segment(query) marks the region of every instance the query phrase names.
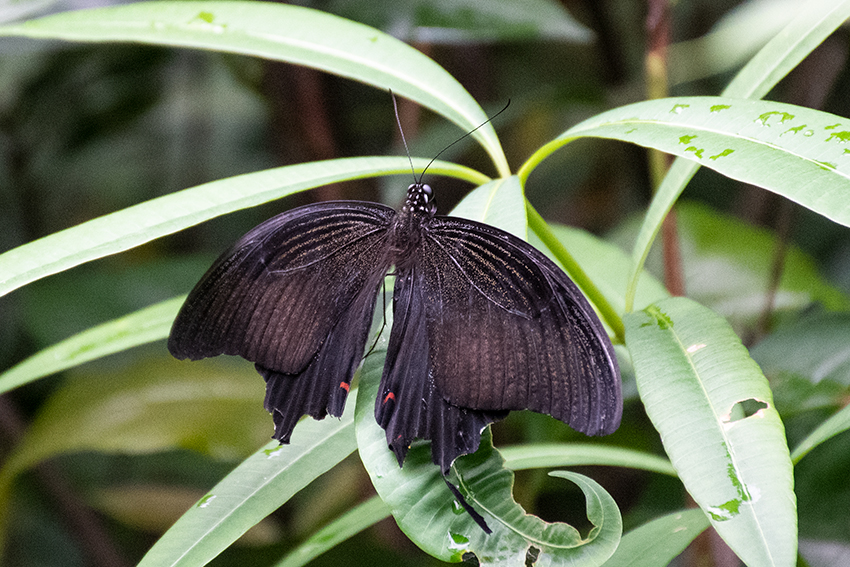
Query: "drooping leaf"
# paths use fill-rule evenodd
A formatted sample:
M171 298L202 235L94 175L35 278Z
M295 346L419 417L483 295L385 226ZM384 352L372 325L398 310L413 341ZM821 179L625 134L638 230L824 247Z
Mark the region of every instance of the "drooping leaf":
M832 381L845 387L850 387L850 345L846 339L850 334L850 313L817 313L804 316L794 323L781 327L769 335L752 349L752 357L758 361L767 374L792 374L806 379L813 384L817 384L824 380Z
M850 0L817 0L799 5L799 11L786 27L762 48L741 70L723 91L722 95L727 97L761 99L784 77L850 17ZM633 265L634 273L627 294L627 310L631 312L636 283L653 242L665 217L699 167L706 162L676 159L656 192L633 248Z
M270 442L243 462L175 523L146 554L138 566L192 566L205 564L308 484L346 458L356 447L353 432L354 405L349 403L342 417L322 420L304 419L296 427L290 445L279 445L277 441Z
M379 497L375 496L353 508L314 534L285 556L281 561L277 563L276 567L299 567L308 563L314 558L370 526L386 518L390 515L388 507Z
M683 551L688 544L709 526L709 520L700 508L675 512L655 519L631 531L624 535L616 552L606 563L604 567L665 567Z
M777 193L845 226L850 226L850 153L845 151L845 144L850 138L850 124L845 118L824 112L781 103L719 97L676 97L635 103L599 114L571 128L538 151L526 164L532 164L572 140L589 136L622 140L689 159L731 178L756 185Z
M478 104L455 78L421 52L374 28L313 9L271 2L204 2L168 1L164 2L144 2L87 10L77 10L1 27L0 35L96 42L135 42L231 52L283 61L315 68L366 83L411 99L454 122L464 131L470 131L488 119ZM473 134L490 155L500 172L507 174L507 163L492 125L487 124Z
M182 296L158 303L125 316L88 329L40 351L11 368L0 374L0 394L48 375L118 352L143 344L164 338L186 296Z
M791 456L793 463L797 463L814 448L835 436L845 432L850 428L850 406L845 406L815 429L812 433L795 448Z
M330 11L357 21L361 21L384 30L392 30L396 36L412 43L445 44L546 39L584 43L591 39L593 33L569 15L563 6L551 0L515 0L511 2L496 0L435 0L407 2L403 4L386 0L358 3L337 0L327 7Z

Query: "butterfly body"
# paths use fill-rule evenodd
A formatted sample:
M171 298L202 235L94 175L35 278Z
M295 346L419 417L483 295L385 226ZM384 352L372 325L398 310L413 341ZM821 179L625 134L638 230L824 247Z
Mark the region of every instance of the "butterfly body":
M349 201L319 203L288 211L256 227L225 252L195 287L175 321L168 345L175 357L197 359L220 354L236 354L254 362L267 384L265 407L274 416L275 438L287 443L298 419L306 414L318 419L341 415L351 381L365 350L380 284L391 268L395 281L392 328L375 413L401 466L410 444L415 438L430 439L433 459L445 475L455 457L476 451L483 428L514 410L527 409L546 413L589 435L610 433L618 426L622 409L619 372L608 334L575 284L547 257L522 240L496 228L460 218L437 216L431 188L421 183L412 184L399 211L376 203Z

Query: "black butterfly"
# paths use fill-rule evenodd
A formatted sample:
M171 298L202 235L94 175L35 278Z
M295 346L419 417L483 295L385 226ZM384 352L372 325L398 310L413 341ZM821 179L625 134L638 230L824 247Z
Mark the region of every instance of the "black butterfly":
M298 419L306 414L318 419L342 414L350 383L365 351L379 287L394 265L393 323L375 413L400 466L414 438L431 440L432 459L445 475L456 457L476 451L483 428L514 410L528 409L554 417L589 435L611 434L619 425L622 409L619 371L612 345L591 306L568 276L542 253L515 236L488 225L460 218L437 216L430 186L417 182L409 187L404 205L397 211L377 203L350 201L326 202L293 209L258 225L222 255L192 291L174 323L167 347L176 358L198 359L221 354L239 355L253 362L266 382L265 408L274 415L275 438L286 444Z

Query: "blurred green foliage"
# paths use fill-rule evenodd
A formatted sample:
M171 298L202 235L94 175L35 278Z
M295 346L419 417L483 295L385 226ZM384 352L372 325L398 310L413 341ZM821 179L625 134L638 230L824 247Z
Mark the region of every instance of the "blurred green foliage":
M204 182L274 166L333 157L400 153L388 95L354 82L278 63L216 53L126 45L82 45L2 38L0 48L0 250L4 251L102 214ZM9 423L25 424L50 440L48 467L76 503L64 511L44 474L25 470L14 484L4 564L10 567L91 565L90 551L70 519L75 506L92 509L111 547L129 564L135 564L178 513L159 516L164 501L184 510L272 433L262 409L262 383L248 363L225 364L220 387L245 388L238 405L229 395L211 403L194 440L171 427L162 408L139 419L155 420L126 448L111 446L106 424L79 424L93 403L114 404L140 386L173 377L150 371L172 364L162 342L93 363L7 393L4 407L15 408L0 427L0 459L6 461L22 439ZM850 230L766 193L702 169L688 187L680 217L687 291L731 320L741 336L753 338L753 355L770 379L792 446L850 399L847 316L824 313L824 308L846 310L850 291ZM573 19L534 18L535 11L492 11L492 2L346 0L308 3L408 39L451 72L489 110L513 103L496 124L512 167L568 127L608 108L644 99L644 2L564 1ZM406 183L392 188L360 180L232 214L138 248L41 280L0 299L0 368L8 368L37 351L82 330L187 291L217 254L245 231L282 209L321 197L398 200ZM530 177L526 195L548 220L584 228L626 247L651 193L644 149L609 141L588 139L550 159ZM271 565L311 533L372 492L369 479L356 457L348 459L304 490L272 516L260 534L245 538L216 559L213 565ZM817 449L795 469L803 553L815 566L820 558L850 557L850 438L845 434ZM843 28L773 91L769 98L819 108L843 116L850 114L847 32ZM620 504L626 530L684 505L685 494L677 480L646 472L601 467L594 476ZM416 549L389 519L314 560L315 565L426 565L439 563ZM670 85L671 94L718 94L739 63L734 55L708 41L675 51L669 76L699 78ZM537 471L523 471L514 492L526 509L550 520L584 521L577 489ZM735 0L675 2L672 26L674 42L700 39L716 25L756 21ZM493 428L496 444L576 440L579 436L551 418L516 413ZM790 207L792 245L786 263L788 283L766 325L759 327L785 207ZM633 386L621 429L604 442L662 453L660 440L637 402ZM430 157L457 137L457 130L429 114L418 115L405 125L414 156ZM447 212L469 188L454 180L437 183L440 212ZM481 150L465 144L453 159L490 171ZM195 386L200 369L171 383ZM776 15L782 2L763 2L765 14ZM811 363L790 353L818 350ZM120 406L119 413L145 409Z

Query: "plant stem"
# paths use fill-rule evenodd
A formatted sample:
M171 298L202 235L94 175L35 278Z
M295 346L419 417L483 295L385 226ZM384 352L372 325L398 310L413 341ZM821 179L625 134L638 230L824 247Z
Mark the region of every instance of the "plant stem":
M560 241L554 235L546 222L527 200L526 205L529 225L531 229L551 251L569 275L588 297L592 303L596 306L604 320L614 332L614 342L622 344L624 340L624 327L621 317Z

